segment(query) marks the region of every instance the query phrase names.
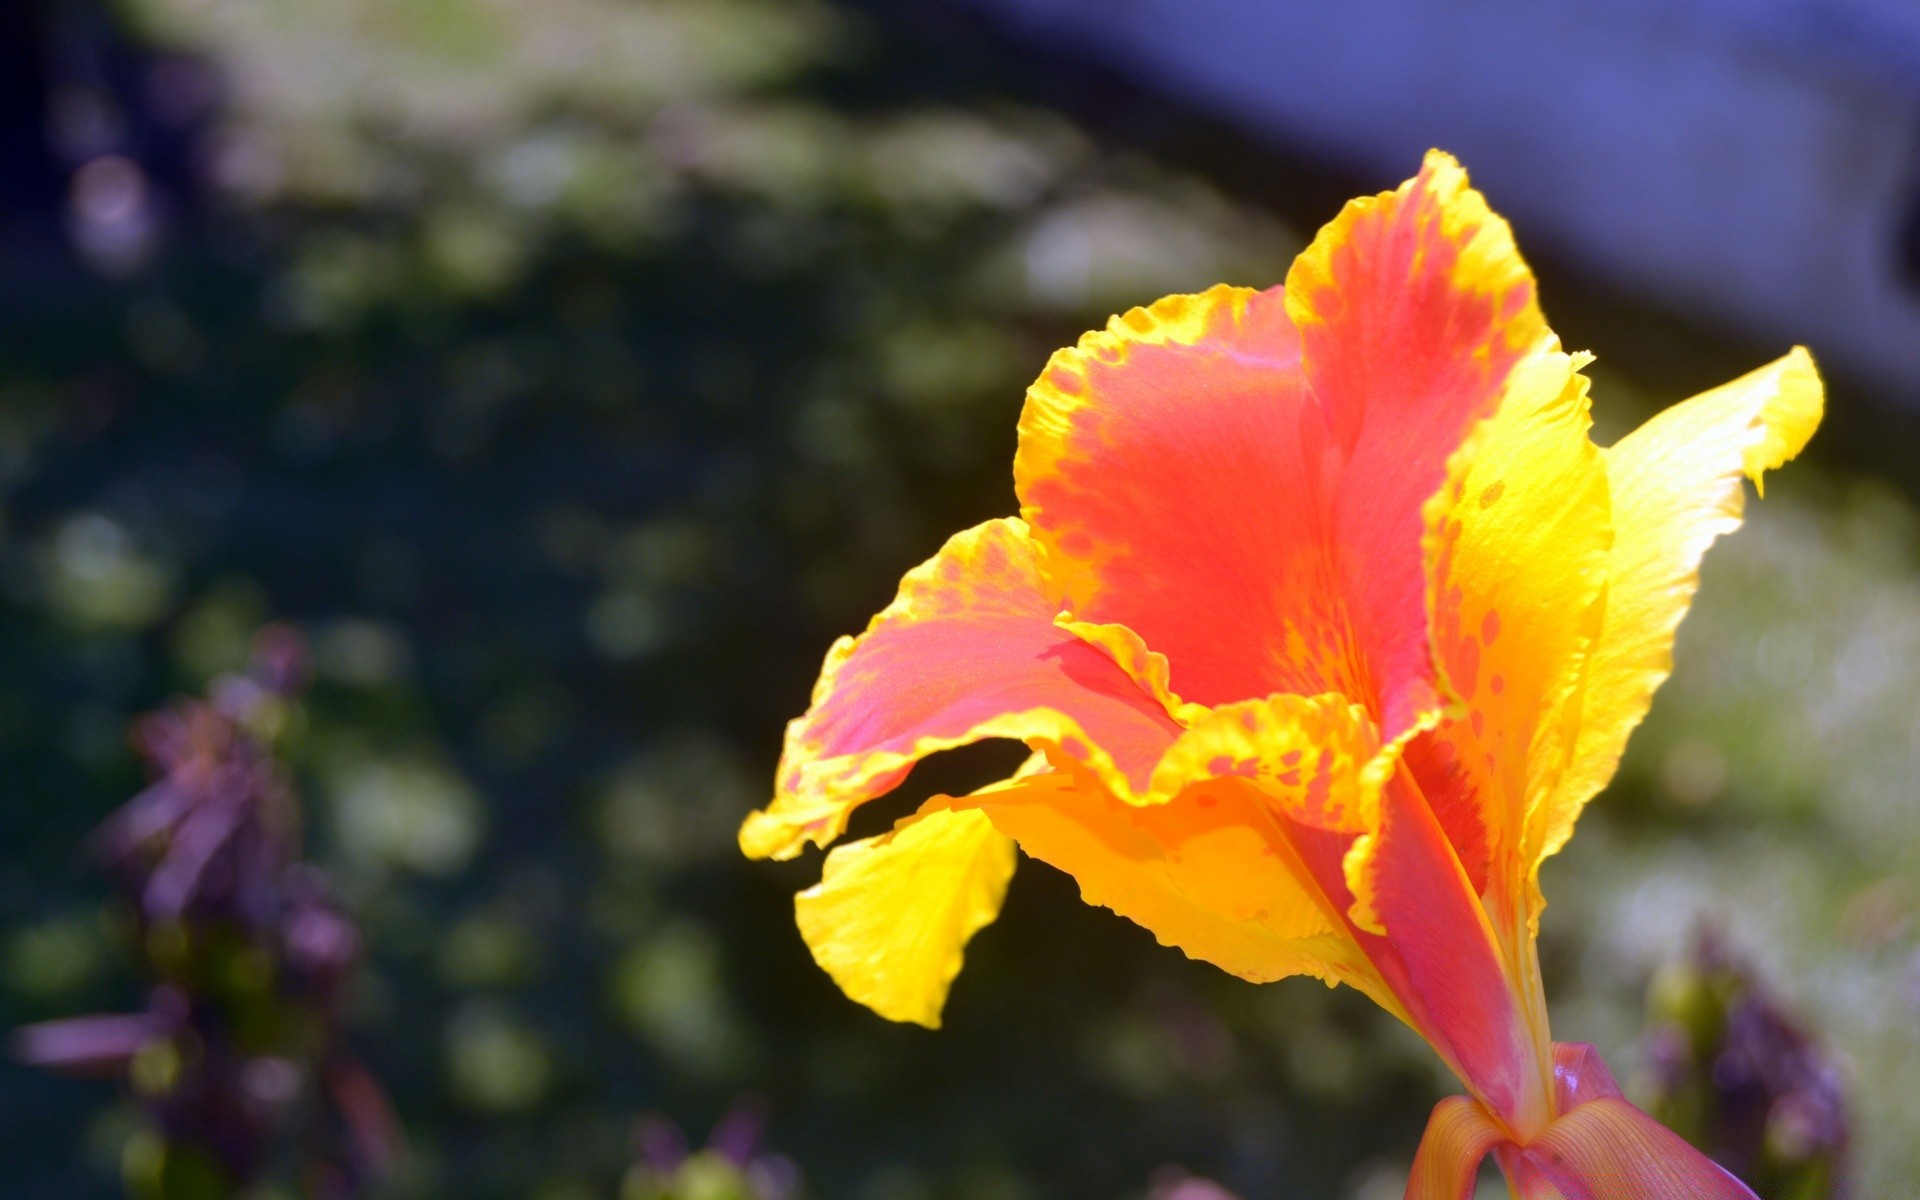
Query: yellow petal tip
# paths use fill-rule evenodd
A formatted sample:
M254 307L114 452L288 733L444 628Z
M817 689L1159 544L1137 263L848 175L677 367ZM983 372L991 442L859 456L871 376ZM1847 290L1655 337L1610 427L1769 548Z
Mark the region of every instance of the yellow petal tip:
M1797 345L1785 356L1748 377L1770 377L1771 391L1758 416L1762 434L1744 450L1743 471L1764 494L1763 472L1776 468L1795 457L1804 447L1820 423L1824 413L1824 385L1809 350Z
M778 858L782 849L792 840L785 823L771 817L765 811L754 811L743 821L738 832L738 845L744 856L750 859Z
M1370 876L1377 836L1370 833L1356 838L1346 853L1342 865L1346 884L1354 899L1347 916L1357 928L1377 936L1386 936L1385 926L1371 902L1373 890Z

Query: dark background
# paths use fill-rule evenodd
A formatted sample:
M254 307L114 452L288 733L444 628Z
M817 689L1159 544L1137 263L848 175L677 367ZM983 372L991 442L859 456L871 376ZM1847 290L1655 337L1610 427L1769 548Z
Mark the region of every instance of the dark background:
M369 932L354 1041L393 1093L411 1145L393 1196L611 1197L637 1112L662 1110L698 1134L743 1095L768 1105L771 1145L798 1161L813 1195L873 1200L1138 1196L1167 1163L1215 1176L1248 1197L1396 1197L1427 1110L1446 1087L1424 1046L1354 994L1299 980L1256 989L1161 948L1041 865L1022 865L1001 921L977 938L939 1034L887 1024L837 995L791 927L791 893L817 879L818 861L744 863L732 830L765 796L782 724L802 708L820 657L953 529L1012 510L1009 468L1021 391L1051 351L1120 308L1220 281L1266 286L1346 196L1396 181L1352 177L1135 87L1073 55L1022 50L941 5L748 2L132 0L115 8L46 1L0 15L0 1026L138 1001L104 887L79 842L143 780L124 733L130 717L241 663L252 629L272 618L307 630L319 672L293 741L311 843ZM1914 934L1917 587L1911 420L1839 378L1827 429L1713 560L1670 687L1617 784L1549 874L1545 952L1558 1036L1598 1042L1624 1077L1639 1059L1642 995L1702 919L1725 927L1847 1064L1868 1178L1919 1172ZM1774 356L1535 256L1547 310L1568 345L1594 348L1601 433ZM134 1117L114 1089L0 1065L0 1156L10 1197L117 1196L117 1159ZM987 779L1010 755L992 746L934 765L855 827L875 830L929 789Z

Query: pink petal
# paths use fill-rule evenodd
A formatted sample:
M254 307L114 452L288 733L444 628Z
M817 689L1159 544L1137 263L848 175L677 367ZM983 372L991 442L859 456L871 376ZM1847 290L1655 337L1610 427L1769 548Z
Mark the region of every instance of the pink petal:
M1361 945L1410 1014L1414 1024L1483 1103L1508 1120L1546 1119L1548 1099L1528 1068L1535 1061L1530 1030L1520 1010L1491 927L1441 825L1403 773L1381 795L1381 831L1367 844L1346 855L1342 865L1354 896L1353 915Z
M1604 1096L1584 1104L1559 1119L1516 1156L1519 1164L1558 1189L1567 1200L1757 1200L1744 1183L1620 1096Z
M1595 1047L1586 1043L1554 1043L1555 1069L1554 1073L1556 1109L1564 1114L1592 1100L1608 1097L1620 1097L1622 1092L1606 1064L1602 1061Z
M1045 743L1091 770L1121 794L1147 787L1153 767L1181 729L1159 700L1102 649L1055 624L1056 609L1043 590L1037 549L1020 520L996 520L957 534L930 560L904 577L899 594L859 638L843 638L830 652L808 712L790 725L772 806L749 817L741 833L742 847L753 856L792 857L805 844L826 845L842 832L852 808L897 786L917 760L929 754L987 738L1015 738Z

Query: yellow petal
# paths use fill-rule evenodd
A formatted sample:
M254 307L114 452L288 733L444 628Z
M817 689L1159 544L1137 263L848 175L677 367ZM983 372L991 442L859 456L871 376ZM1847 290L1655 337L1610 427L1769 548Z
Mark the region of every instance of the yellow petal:
M1452 463L1448 485L1428 506L1429 607L1434 653L1453 709L1428 742L1410 748L1407 760L1475 884L1486 891L1496 910L1517 913L1528 896L1538 813L1557 786L1576 734L1579 711L1574 701L1584 661L1601 626L1604 579L1613 536L1604 459L1590 440L1586 381L1578 372L1585 359L1551 350L1536 353L1514 371L1499 408Z
M828 853L821 882L796 896L796 922L815 959L849 997L887 1018L937 1028L952 981L960 970L966 941L998 915L1015 863L1014 843L980 811L945 808L944 798L889 833L840 846Z
M1064 774L1036 777L1031 787L975 798L1000 830L1015 837L1025 852L1074 876L1087 903L1106 907L1148 929L1159 941L1250 981L1267 982L1298 973L1356 986L1396 1015L1402 1013L1269 813L1267 794L1252 780L1229 777L1193 785L1165 804L1144 807L1076 790Z
M1630 734L1648 711L1654 692L1670 672L1673 638L1697 588L1699 561L1715 539L1739 527L1744 503L1743 475L1759 485L1762 474L1799 453L1822 419L1824 389L1809 353L1798 348L1773 363L1664 411L1605 452L1615 528L1604 620L1586 672L1580 732L1570 765L1541 821L1536 854L1550 856L1565 843L1582 806L1611 779Z

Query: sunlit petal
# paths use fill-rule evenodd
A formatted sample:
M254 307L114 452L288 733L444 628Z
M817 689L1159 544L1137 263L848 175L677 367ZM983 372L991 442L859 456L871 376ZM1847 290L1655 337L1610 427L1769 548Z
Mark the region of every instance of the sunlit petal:
M1171 686L1188 700L1211 705L1283 692L1355 691L1354 646L1340 632L1336 579L1327 551L1324 424L1305 394L1296 338L1281 293L1220 286L1200 295L1171 296L1123 315L1054 356L1028 393L1014 470L1023 513L1045 548L1049 583L1078 620L1123 624L1171 662Z
M915 761L933 752L994 736L1044 742L1120 791L1146 786L1161 752L1179 732L1179 724L1106 651L1053 624L1057 609L1042 591L1034 546L1020 520L991 521L955 536L936 556L904 577L898 596L858 639L844 638L830 651L808 712L789 726L772 806L751 816L741 830L741 847L752 856L792 857L808 842L822 846L841 833L852 807L897 785Z
M1546 1074L1534 1075L1535 1045L1545 1031L1534 1029L1494 932L1444 831L1404 770L1381 792L1379 830L1354 841L1339 865L1352 896L1350 911L1361 945L1420 1031L1481 1102L1511 1119L1545 1120L1551 1102Z
M822 881L796 896L797 926L818 963L848 996L887 1018L937 1028L949 988L960 969L965 943L998 915L1015 863L1014 844L980 812L939 807L917 814L886 834L838 846L827 855Z
M1424 505L1442 487L1450 458L1478 418L1492 412L1515 365L1553 341L1535 302L1535 286L1505 221L1493 214L1450 155L1430 152L1419 175L1393 192L1352 201L1297 259L1287 278L1287 308L1300 332L1304 372L1342 462L1332 520L1342 564L1341 577L1379 695L1382 725L1390 738L1410 727L1428 704L1429 659L1425 627L1426 582L1416 540Z
M1190 955L1257 982L1303 973L1358 987L1425 1037L1471 1093L1436 1108L1407 1192L1415 1200L1465 1200L1489 1152L1521 1193L1587 1200L1747 1197L1746 1189L1626 1102L1592 1047L1552 1043L1536 948L1539 863L1565 841L1581 807L1605 782L1661 679L1706 546L1739 523L1743 483L1797 453L1821 418L1821 385L1804 351L1673 409L1605 452L1591 443L1583 357L1560 351L1511 236L1450 157L1433 151L1414 180L1348 205L1297 260L1283 289L1217 288L1132 310L1053 357L1026 397L1014 472L1024 517L971 529L913 574L865 635L834 647L807 715L791 726L774 803L741 830L749 853L785 856L838 835L853 805L893 787L921 755L983 737L1019 737L1038 753L1016 778L961 799L937 798L890 834L838 850L799 908L808 944L849 993L890 1016L933 1024L969 936L998 910L1013 843L1075 876L1087 901L1114 909Z
M1377 790L1393 763L1380 757L1378 731L1364 708L1335 693L1311 697L1283 694L1219 707L1196 716L1155 767L1149 794L1154 799L1168 799L1192 784L1221 776L1259 780L1275 809L1316 828L1355 832L1371 829L1377 822Z
M1063 775L1054 775L1052 796L1035 787L977 799L996 827L1015 838L1025 852L1074 876L1087 903L1107 907L1150 930L1161 942L1246 979L1262 983L1298 973L1355 985L1396 1013L1398 1008L1344 931L1340 921L1269 816L1264 793L1249 781L1230 778L1193 786L1166 804L1137 807L1105 795L1080 794Z
M1673 636L1697 589L1699 561L1715 539L1739 527L1744 503L1743 475L1759 485L1763 473L1798 454L1822 418L1824 388L1807 351L1798 348L1778 361L1660 413L1605 452L1615 528L1604 621L1587 670L1573 762L1538 823L1531 852L1542 858L1563 846L1583 805L1611 778L1630 733L1646 713L1655 690L1670 672Z
M1577 372L1584 360L1549 349L1531 356L1511 374L1499 408L1476 432L1451 465L1448 483L1428 505L1429 606L1433 649L1451 708L1446 721L1406 756L1479 891L1489 890L1496 913L1515 918L1530 895L1529 813L1543 807L1564 770L1581 719L1576 694L1584 661L1601 626L1606 569L1613 536L1606 465L1590 439L1586 380ZM1512 954L1523 934L1505 929Z

